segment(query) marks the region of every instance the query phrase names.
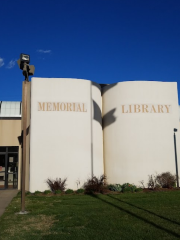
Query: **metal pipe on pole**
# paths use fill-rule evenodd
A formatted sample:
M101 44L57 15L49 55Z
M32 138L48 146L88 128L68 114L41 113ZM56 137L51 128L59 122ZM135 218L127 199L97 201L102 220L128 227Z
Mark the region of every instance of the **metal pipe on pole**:
M179 182L178 167L177 156L176 141L176 136L175 132L177 132L177 129L174 129L174 144L175 158L176 172L176 176L177 186L179 189Z

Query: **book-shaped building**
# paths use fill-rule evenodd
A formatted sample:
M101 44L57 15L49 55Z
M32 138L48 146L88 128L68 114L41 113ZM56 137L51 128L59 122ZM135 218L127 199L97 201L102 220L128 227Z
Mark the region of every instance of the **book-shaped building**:
M27 147L26 178L26 189L32 192L37 190L43 191L49 188L46 183L46 179L67 178L67 188L77 189L77 184L79 188L89 177L93 176L107 175L107 183L117 183L121 184L128 182L140 185L140 181L147 182L148 175L170 171L172 173L176 173L175 163L174 140L174 128L179 129L179 111L177 89L177 83L164 82L144 81L118 82L119 83L102 86L88 80L56 78L32 78L32 81L28 83L28 116ZM179 137L179 132L176 133L177 152L178 160L180 156Z

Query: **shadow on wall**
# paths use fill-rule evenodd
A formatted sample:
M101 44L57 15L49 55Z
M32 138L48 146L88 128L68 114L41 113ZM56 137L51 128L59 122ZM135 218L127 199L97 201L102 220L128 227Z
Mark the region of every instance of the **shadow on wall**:
M101 110L97 103L93 100L93 119L99 123L101 125L102 129L103 129L108 126L115 122L116 120L116 116L115 118L114 114L116 110L116 108L113 109L104 115L102 119L102 115Z
M99 122L99 123L102 127L102 115L101 110L97 103L93 100L93 119L98 122Z
M114 114L116 110L116 108L115 108L111 110L103 116L102 121L102 129L103 129L108 126L115 122L116 120L116 116L115 118Z
M93 119L99 123L103 130L106 127L110 125L116 121L116 117L114 115L116 108L115 108L111 110L102 117L102 113L100 108L96 102L92 99L93 103ZM92 82L92 85L98 88L102 95L107 91L113 87L117 85L117 83L109 85L101 84L101 87L99 84Z

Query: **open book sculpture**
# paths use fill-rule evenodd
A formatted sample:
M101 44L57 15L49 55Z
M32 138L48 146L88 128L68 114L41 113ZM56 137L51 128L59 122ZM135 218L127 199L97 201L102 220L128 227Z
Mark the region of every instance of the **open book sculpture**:
M77 180L82 184L92 175L99 176L104 173L107 177L108 183L118 183L122 184L126 182L137 184L142 180L146 181L149 174L158 173L169 171L175 174L174 146L173 137L173 128L179 128L179 112L177 90L177 84L166 82L142 81L121 82L105 86L94 83L88 80L56 78L33 78L30 84L28 101L29 113L30 135L30 160L27 161L27 171L30 175L29 190L32 192L38 190L42 191L48 188L45 182L48 178L67 178L68 188L76 189L76 184ZM177 133L177 149L179 153L179 133Z

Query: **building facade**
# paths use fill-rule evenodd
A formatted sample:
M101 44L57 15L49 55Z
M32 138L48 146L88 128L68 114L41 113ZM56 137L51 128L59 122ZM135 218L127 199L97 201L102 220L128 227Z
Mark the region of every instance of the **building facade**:
M47 179L67 178L67 187L74 189L81 187L88 178L94 175L98 176L105 174L109 183L122 183L129 182L138 185L140 181L147 182L148 175L168 171L175 173L175 166L173 128L179 129L179 111L177 89L177 83L144 81L122 82L105 86L101 86L88 80L56 78L34 78L28 83L27 112L27 124L26 139L27 143L26 156L26 190L33 192L37 190L43 191L48 188L46 183ZM21 107L22 103L15 103L2 102L0 117L0 188L20 188L21 156ZM13 111L8 110L9 103L13 109L14 104L18 105L19 115L11 115ZM176 134L178 156L180 156L179 133Z

